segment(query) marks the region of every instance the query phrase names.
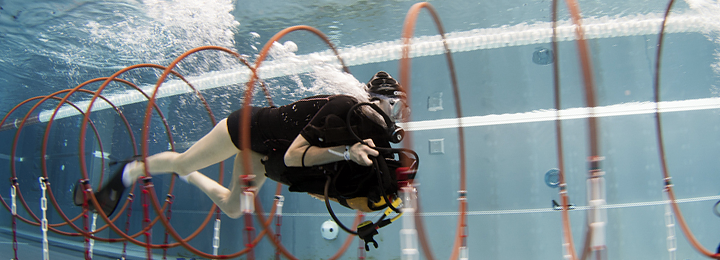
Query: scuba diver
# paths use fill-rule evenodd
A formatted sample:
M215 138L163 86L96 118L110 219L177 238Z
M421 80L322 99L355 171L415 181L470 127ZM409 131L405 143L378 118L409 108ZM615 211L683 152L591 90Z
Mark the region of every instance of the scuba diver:
M405 94L397 81L383 70L375 74L367 84L367 102L348 95L323 95L304 98L288 105L277 107L251 107L250 151L241 150L240 125L242 108L221 121L208 133L183 153L168 151L149 156L143 161L137 159L121 162L121 166L95 194L102 210L109 216L114 212L125 190L144 174L145 163L151 175L170 173L176 174L183 180L198 187L230 218L239 218L242 214L243 192L248 188L258 191L267 178L289 186L290 191L307 193L316 198L325 198L326 204L333 218L337 220L329 205L328 198L346 207L365 212L380 210L389 207L397 212L398 170L405 172L404 179L412 178L417 168L416 162L411 170L399 162L417 160L417 155L411 152L415 158L410 158L407 153L392 149L390 143L399 143L402 139L404 132L395 122L409 116L409 108L404 101ZM203 174L199 170L227 159L235 154L233 173L229 189ZM77 184L74 193L75 205L89 205L90 210L96 210L83 193ZM250 153L252 159L251 172L245 172L240 154L245 152ZM377 226L364 224L371 243ZM241 177L253 175L253 181L243 181Z

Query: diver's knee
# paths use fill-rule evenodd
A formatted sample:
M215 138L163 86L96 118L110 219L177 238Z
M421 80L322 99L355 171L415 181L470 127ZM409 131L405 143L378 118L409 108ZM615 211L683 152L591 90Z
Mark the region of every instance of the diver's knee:
M243 215L241 210L238 208L231 208L233 209L228 209L224 210L224 213L229 217L233 219L237 219L241 217Z

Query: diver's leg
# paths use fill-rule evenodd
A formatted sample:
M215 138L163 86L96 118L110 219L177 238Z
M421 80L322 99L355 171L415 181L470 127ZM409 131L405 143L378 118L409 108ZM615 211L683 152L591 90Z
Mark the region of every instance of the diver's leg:
M151 174L174 172L181 176L185 176L197 170L223 161L239 151L233 143L229 135L227 127L226 118L217 124L211 131L183 153L171 152L165 152L148 157L145 161ZM101 208L107 215L111 215L118 206L121 196L126 188L132 185L135 180L144 173L144 163L137 161L126 164L121 170L114 173L110 181L101 187L95 194ZM86 200L78 185L74 190L74 203L79 206L84 204ZM215 201L218 196L212 194L223 194L214 190L221 190L225 188L215 182L216 188L211 191L204 191ZM94 206L90 208L95 210Z
M187 151L180 153L169 151L164 152L147 157L145 161L148 165L148 169L151 174L169 173L174 172L181 176L184 176L192 172L223 161L239 151L232 142L227 129L227 119L223 119L206 135L190 147ZM144 167L143 162L138 162L127 165L126 171L133 181L144 174Z
M214 180L198 172L194 172L188 175L188 182L200 188L215 204L219 206L221 210L231 218L238 218L243 214L241 204L243 191L246 186L242 182L241 176L246 175L244 169L242 160L243 152L238 152L235 158L233 169L233 174L230 183L229 189L221 185ZM253 189L259 191L263 184L266 178L264 174L264 166L260 160L265 156L254 151L250 151L252 173L255 177L252 183Z

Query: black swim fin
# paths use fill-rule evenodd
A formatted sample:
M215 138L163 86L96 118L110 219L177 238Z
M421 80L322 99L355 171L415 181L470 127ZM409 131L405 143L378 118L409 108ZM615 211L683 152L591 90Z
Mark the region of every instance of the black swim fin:
M96 192L94 194L104 213L109 217L111 216L117 207L126 188L123 183L122 178L124 167L130 162L124 162L113 174L108 182L104 185ZM76 206L82 206L86 199L83 193L82 183L75 186L74 193L74 202ZM98 212L87 197L88 209L94 212Z

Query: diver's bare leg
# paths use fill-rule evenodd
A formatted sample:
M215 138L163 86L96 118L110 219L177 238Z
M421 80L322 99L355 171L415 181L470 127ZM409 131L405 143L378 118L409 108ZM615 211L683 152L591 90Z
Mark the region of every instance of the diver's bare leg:
M230 185L230 189L226 188L218 183L214 180L198 172L188 175L188 181L202 190L215 204L219 206L221 210L231 218L238 218L243 214L241 204L243 191L246 186L241 181L241 176L246 175L243 167L242 158L242 152L238 152L234 162L233 173ZM251 155L251 165L252 173L255 177L252 183L254 190L258 191L263 184L266 178L264 174L264 165L259 161L265 156L254 151L250 151Z
M174 172L181 176L188 175L188 182L198 187L224 212L229 216L235 218L240 217L242 213L240 202L243 191L244 185L240 185L240 176L245 175L242 165L241 153L232 142L228 133L226 119L223 119L205 136L183 153L169 151L150 156L146 158L150 174L158 174ZM236 155L232 177L229 189L221 185L216 181L196 171L225 160L232 155ZM265 180L264 167L260 161L264 156L250 150L252 161L252 171L256 176L254 183L258 190ZM143 162L138 162L128 169L133 180L144 174Z
M147 157L145 161L148 165L150 174L176 173L182 177L192 172L223 161L233 155L237 154L239 151L232 142L227 129L227 119L223 119L206 135L190 147L187 151L180 153L169 151L164 152ZM132 180L136 180L140 176L144 175L144 166L142 162L139 162L126 169L129 173Z

